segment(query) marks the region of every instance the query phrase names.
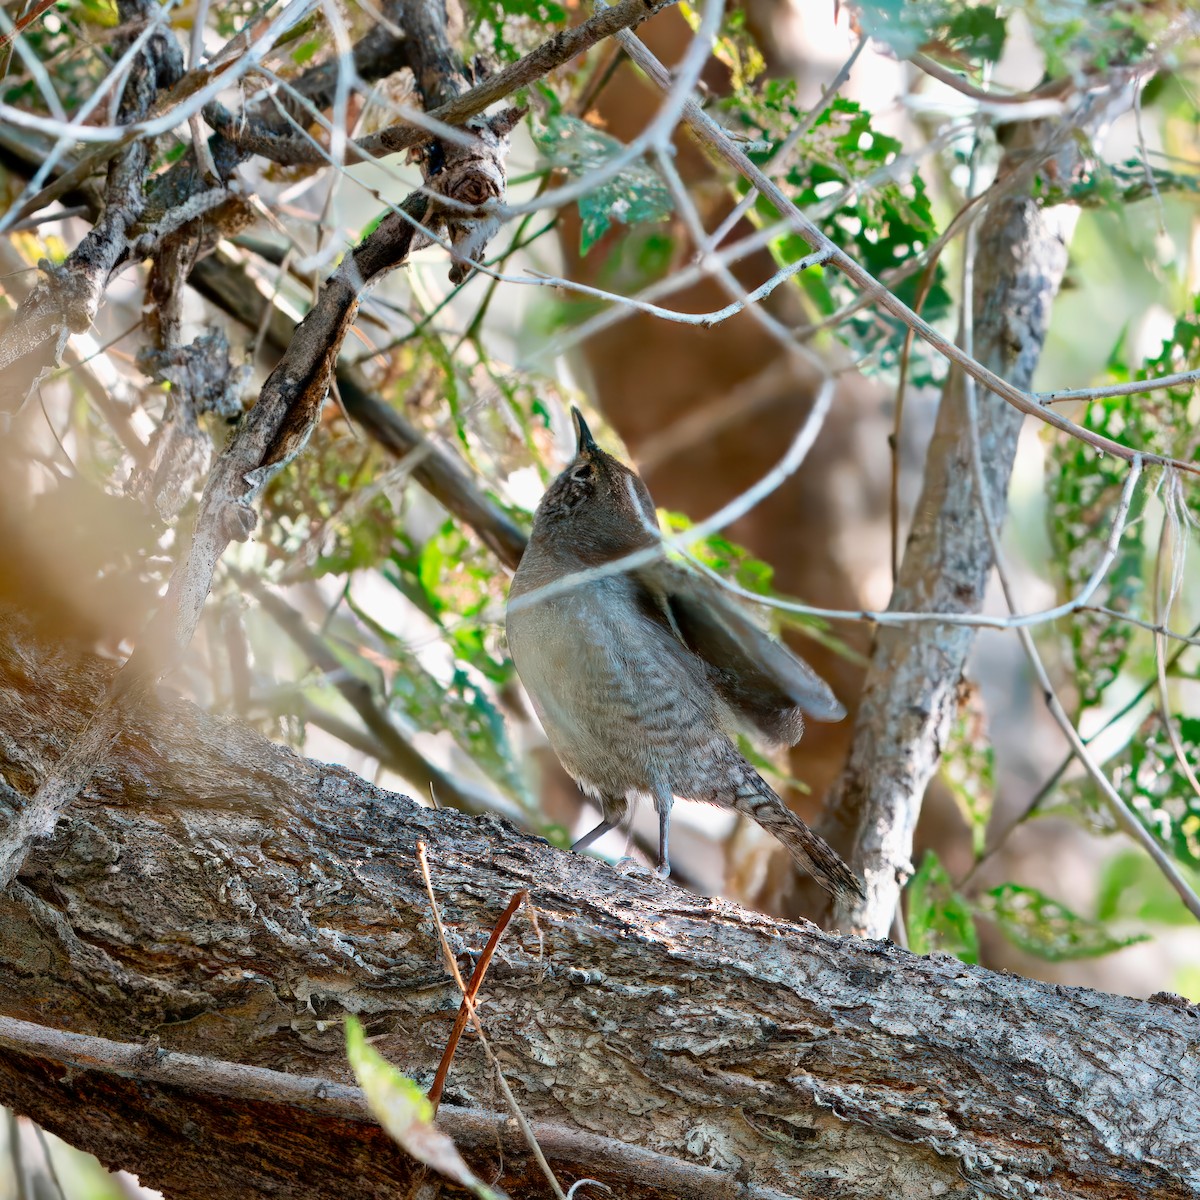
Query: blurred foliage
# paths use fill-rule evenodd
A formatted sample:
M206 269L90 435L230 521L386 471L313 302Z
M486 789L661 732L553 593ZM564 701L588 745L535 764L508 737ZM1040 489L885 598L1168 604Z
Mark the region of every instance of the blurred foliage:
M1100 956L1145 940L1147 935L1118 936L1112 933L1100 922L1081 917L1062 904L1048 897L1036 889L1009 883L988 890L976 910L994 922L1008 940L1022 950L1049 961L1059 961Z
M996 787L994 750L989 741L984 708L978 690L964 685L955 722L942 756L941 769L942 778L950 789L971 833L972 850L977 861L983 855Z
M1157 866L1145 854L1132 850L1123 850L1107 861L1101 874L1097 902L1097 921L1130 921L1167 926L1193 927L1195 920ZM1181 865L1181 869L1194 890L1200 890L1200 870Z
M857 6L863 31L892 48L899 58L923 49L960 67L967 63L974 67L997 61L1006 42L1009 23L1021 17L1045 59L1046 71L1050 77L1074 74L1086 69L1103 69L1139 56L1168 23L1171 15L1166 5L1130 5L1119 0L1053 0L1017 0L1002 7L954 0L859 0Z

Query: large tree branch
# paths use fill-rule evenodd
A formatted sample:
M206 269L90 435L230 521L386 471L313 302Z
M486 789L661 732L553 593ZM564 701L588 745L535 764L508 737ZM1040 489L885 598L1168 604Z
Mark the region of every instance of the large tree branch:
M382 1052L428 1085L460 1002L444 971L415 855L424 840L452 944L461 955L478 950L513 891L530 888L539 928L517 916L481 991L483 1021L528 1118L721 1173L734 1197L742 1183L787 1196L975 1195L980 1188L1012 1195L1193 1197L1200 1185L1199 1067L1195 1010L1049 986L769 919L550 848L496 820L420 808L334 767L309 762L173 698L140 699L105 765L0 902L0 1011L19 1019L125 1043L154 1037L163 1050L348 1083L339 1017L358 1012ZM0 1100L178 1198L269 1189L277 1198L390 1195L413 1171L373 1126L321 1106L234 1090L215 1103L211 1079L157 1075L158 1049L150 1046L143 1070L5 1038L0 1054ZM112 666L38 643L18 614L0 619L0 772L13 790L0 793L0 814L34 791L105 693ZM637 1198L692 1195L649 1174L629 1184L581 1138L545 1147L565 1179L588 1173ZM478 1043L463 1042L449 1080L447 1104L495 1113L494 1081ZM517 1146L463 1138L474 1164L517 1195L539 1194Z

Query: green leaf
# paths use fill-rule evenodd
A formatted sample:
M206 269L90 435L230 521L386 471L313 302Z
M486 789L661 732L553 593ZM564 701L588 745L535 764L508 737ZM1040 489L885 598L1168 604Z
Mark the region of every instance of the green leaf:
M997 62L1001 56L1006 38L1007 29L1005 20L1000 17L995 7L985 5L977 7L967 7L952 17L945 41L957 49L989 62Z
M884 276L926 250L938 237L931 201L919 172L914 171L900 182L890 170L903 148L899 141L874 125L872 115L855 101L836 96L795 149L794 165L786 176L786 188L800 209L812 214L828 237L875 275ZM768 143L749 156L763 163L804 117L793 81L768 80L761 90L747 91L728 104L750 138ZM875 310L853 315L839 328L857 358L869 370L895 370L907 328ZM853 298L853 291L837 271L814 267L799 275L797 283L819 315L827 316ZM910 378L915 387L937 381L944 373L944 362L918 342L910 367ZM947 316L951 301L940 264L921 312L933 323ZM810 249L797 234L778 237L770 247L780 265L801 259ZM917 272L894 286L894 292L908 304L915 302L919 276ZM754 211L761 224L773 224L778 217L770 203L760 198ZM852 185L852 189L835 209L830 205ZM862 187L863 179L875 181L871 187Z
M929 27L924 21L923 6L900 0L860 0L858 7L861 27L866 34L892 48L898 57L905 58L916 52L929 35Z
M502 61L512 61L544 40L550 27L566 23L566 9L552 0L467 0L473 39L490 39L492 53Z
M967 963L979 963L979 949L973 914L967 901L955 890L945 869L933 851L927 851L920 868L907 885L907 931L910 949L916 954L928 954L936 950L952 954Z
M114 28L120 23L115 0L79 0L78 9L84 19L99 25L110 28Z
M1148 717L1115 764L1110 766L1114 785L1130 799L1139 818L1172 852L1178 860L1193 867L1200 867L1200 800L1181 766L1160 712L1156 710ZM1200 718L1173 714L1170 719L1180 742L1184 758L1191 764L1200 764Z
M656 172L646 163L634 162L580 198L578 205L582 223L580 252L585 255L615 222L629 225L664 220L673 208L670 192ZM577 118L566 114L556 114L549 118L542 129L535 133L535 141L549 162L579 178L610 161L625 149L621 142Z
M979 911L993 921L1009 941L1021 949L1048 961L1064 961L1101 956L1148 939L1146 934L1123 937L1113 934L1100 922L1084 918L1037 890L1012 883L1006 883L990 890L981 900Z
M489 1187L472 1172L460 1155L451 1139L433 1124L434 1108L416 1083L396 1069L368 1044L362 1026L355 1017L347 1014L345 1021L347 1056L372 1114L393 1140L413 1158L469 1190L481 1200L502 1200L502 1195Z
M326 40L320 36L306 41L292 51L291 58L296 65L303 65L311 60Z
M942 774L971 832L973 851L977 859L983 855L995 791L995 760L994 751L988 739L985 718L977 693L973 688L967 702L960 705L941 765Z
M1167 925L1192 926L1195 920L1156 864L1142 851L1131 849L1116 854L1105 864L1100 879L1097 903L1097 919L1101 921L1130 920ZM1194 889L1200 889L1200 873L1184 870Z

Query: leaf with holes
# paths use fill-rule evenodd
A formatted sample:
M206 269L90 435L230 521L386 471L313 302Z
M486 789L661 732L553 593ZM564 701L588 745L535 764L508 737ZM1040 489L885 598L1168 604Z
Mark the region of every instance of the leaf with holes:
M657 173L645 162L634 162L624 167L613 177L593 188L579 200L578 205L582 223L580 253L585 255L615 222L628 225L664 220L671 213L673 206L670 192ZM609 162L626 149L621 142L581 120L566 114L557 114L550 117L534 137L537 145L551 165L562 168L577 180Z
M1077 595L1101 561L1128 469L1121 460L1101 455L1075 438L1063 437L1056 442L1048 479L1052 541L1064 594ZM1145 395L1099 398L1088 405L1080 423L1086 428L1151 453L1193 461L1200 450L1200 391L1194 381ZM1128 664L1137 633L1131 626L1088 612L1073 619L1069 637L1081 709L1095 707ZM1127 527L1110 570L1092 602L1130 614L1147 607L1155 547L1147 543L1157 532L1144 518L1150 486L1143 482L1131 503ZM1135 372L1125 362L1124 336L1110 354L1105 382L1113 384L1200 368L1200 297L1196 297L1189 313L1181 315L1158 353ZM1184 502L1193 519L1200 519L1200 488L1183 488Z
M1147 939L1147 935L1118 936L1099 922L1082 917L1035 889L1012 883L1006 883L990 890L981 900L977 910L995 923L1007 939L1019 948L1047 961L1063 961L1102 956Z
M1146 720L1115 763L1110 765L1114 785L1130 800L1135 811L1145 825L1180 861L1193 867L1200 867L1200 799L1182 767L1160 713L1155 710ZM1170 719L1188 765L1200 764L1200 718L1174 714Z
M826 235L875 275L886 277L923 253L938 236L930 199L919 171L901 162L902 143L875 126L872 115L853 100L835 97L795 148L785 184L796 204L815 219ZM749 136L762 144L748 153L757 163L764 164L804 117L794 81L769 80L763 87L738 98L734 111ZM873 371L896 368L907 328L887 315L873 310L850 316L841 329L863 368ZM854 297L854 291L837 271L814 266L798 277L798 284L817 313L827 317ZM921 311L933 323L947 315L951 303L943 268L938 265ZM944 361L917 342L911 368L911 381L920 386L944 375ZM780 264L794 263L810 251L806 243L793 232L777 237L770 248ZM919 274L892 282L893 291L908 304L915 303ZM779 219L772 205L760 197L755 213L764 226Z

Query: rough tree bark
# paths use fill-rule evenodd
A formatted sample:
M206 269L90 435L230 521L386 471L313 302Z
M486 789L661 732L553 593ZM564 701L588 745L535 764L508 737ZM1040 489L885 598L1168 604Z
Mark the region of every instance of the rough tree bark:
M1200 1194L1200 1012L1170 998L1144 1002L989 973L945 957L917 958L883 942L848 939L777 921L554 850L498 821L421 808L334 767L308 761L165 694L145 700L80 798L0 902L0 1011L19 1020L148 1046L144 1053L66 1050L0 1022L0 1101L175 1198L268 1193L281 1198L395 1196L419 1174L338 1087L273 1087L268 1076L187 1068L165 1050L346 1083L340 1016L357 1012L380 1050L424 1085L430 1081L460 999L444 968L415 856L424 841L452 946L464 958L480 948L513 891L528 887L538 920L518 914L484 983L482 1016L508 1078L565 1183L587 1174L627 1197L1003 1196L1184 1198ZM105 695L113 665L39 640L25 615L0 613L0 821L9 822ZM449 1079L447 1121L479 1171L519 1197L549 1194L502 1119L494 1081L477 1042L465 1041Z

